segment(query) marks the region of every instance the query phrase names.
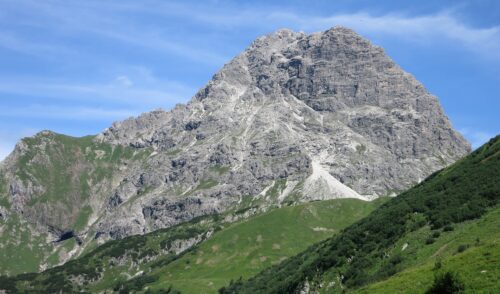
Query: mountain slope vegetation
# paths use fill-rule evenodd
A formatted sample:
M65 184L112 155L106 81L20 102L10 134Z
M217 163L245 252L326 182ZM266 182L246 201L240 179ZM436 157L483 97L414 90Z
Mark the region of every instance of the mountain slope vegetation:
M385 280L371 284L354 291L354 293L421 293L429 288L435 277L448 272L455 273L464 285L467 292L476 293L485 292L496 293L500 292L500 284L498 280L500 273L499 263L500 257L500 209L496 208L476 220L467 221L454 225L452 231L442 231L439 237L435 238L433 243L429 244L425 242L430 234L428 230L420 230L410 234L397 243L391 253L403 255L408 262L402 266L404 270ZM408 244L404 251L401 244Z
M500 136L498 136L453 165L433 174L416 186L384 204L367 217L344 230L341 234L314 245L297 255L265 270L258 275L246 281L239 281L221 289L220 293L293 293L301 289L318 290L325 287L325 282L329 281L330 291L342 292L348 289L355 289L390 277L414 263L415 254L424 254L425 249L417 250L411 254L397 254L395 249L407 244L409 253L411 248L434 243L436 239L454 227L480 217L495 209L500 199ZM498 255L498 246L492 245L487 254ZM401 244L401 242L412 235L416 236L414 242ZM485 284L486 290L491 290L491 284ZM459 257L451 257L449 263L453 262ZM470 254L479 249L475 249L465 255ZM492 212L493 217L499 215ZM490 231L495 226L489 226ZM497 282L493 287L499 287Z
M147 286L153 291L158 291L171 288L179 289L184 293L216 292L218 288L241 277L251 277L263 269L303 250L312 244L328 237L370 213L386 199L380 199L370 202L353 199L337 199L271 209L267 212L232 222L224 222L225 218L234 218L245 213L244 209L230 214L209 216L196 219L190 222L144 235L138 235L106 243L63 265L38 274L24 274L9 278L0 278L0 288L12 293L27 291L38 292L65 292L84 291L97 292L105 290L113 290L125 293L142 289ZM190 248L186 245L196 245Z

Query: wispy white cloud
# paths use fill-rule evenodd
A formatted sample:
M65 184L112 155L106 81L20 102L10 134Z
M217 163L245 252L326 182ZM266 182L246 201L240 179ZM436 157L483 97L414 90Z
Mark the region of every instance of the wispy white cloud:
M59 38L57 43L45 44L13 35L6 29L0 29L0 46L27 54L38 55L46 51L71 51L63 45L63 40L69 35L76 35L110 40L148 49L164 55L172 54L189 60L204 64L221 66L229 57L210 50L205 46L200 47L198 43L189 43L184 39L164 33L165 29L160 26L148 26L145 21L137 22L130 18L131 11L138 15L143 11L142 7L148 7L143 3L134 2L112 3L99 1L67 2L63 5L57 1L31 1L27 0L9 7L14 15L20 11L24 12L31 11L28 21L21 19L15 21L38 30L42 29ZM151 1L161 6L159 2ZM80 50L79 54L84 54Z
M41 42L37 42L30 40L23 39L20 37L5 31L0 31L0 46L7 49L25 54L46 58L55 58L57 54L59 58L63 55L73 55L76 53L67 47L60 44L50 44Z
M362 10L350 13L341 13L329 15L314 15L274 6L252 6L252 8L208 6L198 5L188 3L153 1L154 5L135 5L121 6L130 9L161 15L176 15L198 23L217 28L226 28L232 30L243 27L258 28L272 32L278 28L286 27L309 32L321 31L337 25L345 26L355 30L365 35L383 37L394 37L415 43L426 44L442 43L451 41L483 56L500 60L500 26L478 27L467 24L455 13L454 7L438 12L426 15L412 15L396 12L376 15Z
M221 65L231 57L216 51L209 44L217 41L217 37L226 30L237 31L243 28L251 28L270 32L283 27L310 32L324 30L337 25L347 26L367 36L394 37L419 44L429 44L451 42L487 57L500 60L500 26L478 27L467 24L454 12L453 7L447 10L426 15L413 15L395 12L383 14L373 14L362 10L353 12L328 15L322 14L309 14L284 7L259 5L248 6L218 5L177 1L162 1L152 0L144 2L127 1L107 2L90 0L82 2L69 2L63 5L58 1L23 1L24 5L12 5L17 12L21 9L39 12L30 14L26 21L31 26L41 27L64 36L71 34L88 34L153 50L160 54L173 54L196 62L214 65ZM59 44L43 44L16 37L3 29L0 33L0 44L26 53L53 50L71 50ZM184 36L172 27L161 25L162 19L176 17L180 22L202 28L199 32L193 31L194 39ZM218 34L203 34L206 29L220 32ZM156 19L156 26L144 20L149 18ZM138 22L136 17L142 20Z
M3 107L0 111L0 115L5 118L10 117L19 119L24 118L34 119L41 118L69 120L76 121L74 120L93 121L106 121L126 118L131 116L138 115L141 111L129 109L110 109L95 107L89 107L79 106L75 107L69 106L46 105L34 104L29 106L17 107Z
M152 75L150 71L144 68L137 68L132 71L127 71L131 74L120 74L107 82L95 83L86 83L75 81L64 81L56 79L46 79L34 77L2 77L0 83L0 99L12 99L8 96L19 95L28 96L32 100L37 100L41 102L48 99L57 99L61 101L72 101L77 102L81 105L89 104L110 105L117 107L138 108L142 109L171 106L177 103L185 102L195 93L197 89L176 81L161 80Z
M118 84L123 86L126 87L130 87L134 84L133 83L127 76L121 75L122 76L118 76L115 80Z

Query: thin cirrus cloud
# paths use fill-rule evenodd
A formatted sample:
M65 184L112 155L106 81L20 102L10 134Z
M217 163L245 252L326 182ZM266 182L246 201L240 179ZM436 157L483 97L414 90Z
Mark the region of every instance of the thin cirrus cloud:
M117 119L129 117L137 114L137 111L129 109L109 109L97 107L71 106L45 105L34 104L26 107L3 107L0 111L0 115L4 118L10 117L19 118L28 118L32 119L37 118L71 120L81 120L85 121L100 120L108 121L110 119Z
M41 55L45 52L49 53L77 54L84 54L71 49L72 44L65 44L65 38L70 35L81 36L87 38L104 39L110 42L116 42L144 48L161 55L172 54L190 61L214 66L223 64L230 57L200 47L197 43L187 43L180 34L175 39L172 31L165 31L169 26L164 27L160 25L153 26L144 24L148 15L144 15L139 19L130 19L129 14L131 7L118 3L110 3L90 1L82 2L69 2L64 5L57 5L57 1L24 1L17 5L8 6L14 16L19 10L30 12L28 20L14 20L21 23L22 27L44 31L57 39L51 44L45 44L17 36L13 36L7 29L0 29L0 46L26 54ZM131 5L138 13L144 5ZM5 25L7 28L9 18L4 18ZM128 7L129 11L124 10L123 7Z
M110 107L123 106L136 109L147 110L147 108L163 106L170 106L176 103L180 103L185 102L187 98L195 92L195 89L177 82L170 82L166 81L162 83L154 81L149 82L141 81L137 84L133 79L126 75L119 75L112 81L108 83L95 83L81 84L72 82L60 83L52 81L38 81L28 80L0 82L0 95L6 97L15 95L32 97L29 100L39 100L41 101L49 99L84 104L94 103L105 104Z
M62 5L57 1L22 1L18 3L11 0L12 5L8 6L13 15L20 10L29 12L26 20L15 20L24 22L33 27L40 27L65 34L69 32L88 33L155 50L163 50L199 62L204 62L218 65L227 60L228 56L199 47L180 38L173 40L168 37L176 34L174 30L168 30L169 24L162 25L165 18L173 18L186 24L203 25L216 30L223 31L246 27L259 29L265 31L273 31L281 27L292 27L299 30L309 31L320 31L336 25L344 25L363 33L402 38L417 42L446 39L455 41L468 49L500 59L500 28L496 26L483 28L470 26L454 14L454 8L428 15L411 15L394 12L376 15L363 11L327 15L309 14L286 7L255 5L251 8L232 5L225 6L176 1L146 1L146 3L130 1L108 2L90 0L83 2L68 2ZM44 48L42 44L33 44L24 49L20 40L14 40L4 37L12 46L21 50ZM209 33L206 37L203 33L193 31L202 44L215 36ZM160 25L152 25L144 19L156 19ZM49 45L46 50L53 50Z
M353 29L363 34L383 37L403 39L411 42L426 43L453 41L458 45L487 57L500 60L500 26L474 27L465 23L454 14L452 9L428 15L406 15L402 13L389 13L376 15L361 11L328 15L310 15L283 8L260 6L252 8L223 8L189 3L175 2L149 1L149 5L129 1L114 3L87 1L82 4L56 5L52 1L44 2L30 2L29 8L41 11L41 15L29 20L31 25L64 34L72 33L93 35L159 52L173 54L192 61L212 65L220 65L227 61L229 56L214 51L206 45L226 31L244 27L270 32L282 27L289 27L310 32L324 30L336 25L342 25ZM139 20L147 17L160 19L164 17L178 17L185 23L197 25L202 24L218 32L205 35L199 32L193 32L199 42L188 42L186 38L181 38L165 26L148 24ZM41 51L65 51L68 55L72 50L61 44L46 45L16 38L4 31L0 35L0 45L25 52L36 54ZM128 18L131 12L143 16L138 20Z
M345 26L363 34L372 35L388 38L396 38L416 43L428 43L453 41L467 49L486 57L500 61L500 26L492 26L484 28L470 26L463 22L450 11L445 11L430 15L412 16L394 13L375 15L365 12L359 12L340 14L335 14L328 16L308 15L275 10L264 13L257 11L253 12L243 11L241 16L254 15L254 17L245 17L246 21L239 25L266 26L270 28L283 27L290 27L308 32L321 31L337 25ZM220 26L238 25L239 15L231 14L232 18L224 15L198 16L194 19Z
M16 51L20 53L46 58L53 56L57 56L66 55L73 55L76 53L67 47L59 44L50 44L26 40L5 31L0 31L0 46L9 50Z
M500 26L480 27L474 27L467 24L454 14L452 8L447 10L427 15L408 15L401 13L389 13L376 15L361 11L328 15L310 15L280 8L264 7L249 9L213 9L207 14L206 10L196 9L192 6L177 4L165 4L164 9L157 9L155 13L177 14L196 22L202 23L219 28L252 27L270 31L283 27L288 27L309 32L321 31L336 25L342 25L364 34L391 38L395 37L409 41L420 43L425 42L429 43L447 41L453 41L469 50L500 61Z

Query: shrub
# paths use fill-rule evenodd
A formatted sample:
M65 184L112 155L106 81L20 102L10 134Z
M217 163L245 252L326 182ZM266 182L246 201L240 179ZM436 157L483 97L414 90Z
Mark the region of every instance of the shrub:
M434 269L433 267L434 270L438 270L442 268L442 263L441 259L437 259L434 265Z
M458 275L452 272L448 271L444 273L435 276L433 285L426 291L426 294L450 294L461 293L464 291L465 287L464 283L461 280Z
M431 237L430 237L426 239L425 244L429 245L430 244L434 243L435 241L435 239Z
M454 227L452 225L448 225L444 227L443 230L445 232L449 232L454 230Z
M0 276L0 290L3 290L7 292L5 293L14 293L18 291L17 287L16 286L16 282L15 278L12 278Z
M459 253L463 252L470 246L467 244L462 244L458 246L457 251Z

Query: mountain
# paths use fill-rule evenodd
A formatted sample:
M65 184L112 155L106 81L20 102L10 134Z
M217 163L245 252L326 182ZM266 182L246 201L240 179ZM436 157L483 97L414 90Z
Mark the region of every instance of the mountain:
M433 285L433 276L450 271L458 271L465 290L472 293L480 292L495 293L500 289L498 259L500 255L500 233L497 229L500 222L500 186L497 180L500 175L500 135L485 145L451 166L433 174L424 181L395 198L381 198L371 202L354 199L340 199L317 201L271 209L267 212L233 220L239 215L246 214L253 208L199 218L170 228L108 242L63 265L39 273L23 274L13 277L0 277L0 289L10 293L26 292L41 293L75 292L170 293L217 293L217 287L226 284L219 293L334 293L347 291L357 293L422 293ZM299 255L287 258L301 251ZM252 278L260 270L264 271Z
M468 292L494 293L500 290L498 258L500 254L498 225L500 221L500 146L500 136L497 136L468 156L451 166L433 174L421 183L387 202L365 218L347 228L341 233L318 244L295 256L265 270L247 281L239 281L219 291L223 293L341 293L350 290L358 290L362 293L391 293L401 291L407 293L422 293L431 288L433 274L444 270L455 271L467 278L458 283Z
M111 239L118 239L174 226L202 216L255 207L255 214L285 204L341 198L373 199L380 196L393 195L414 185L433 172L447 166L468 153L471 147L452 127L437 100L416 79L396 65L383 51L349 29L336 27L327 31L310 35L283 30L257 39L243 52L227 64L185 105L178 105L169 112L158 110L116 123L96 136L74 138L46 131L22 140L0 166L0 220L3 224L0 239L0 272L11 274L43 270L80 255Z

